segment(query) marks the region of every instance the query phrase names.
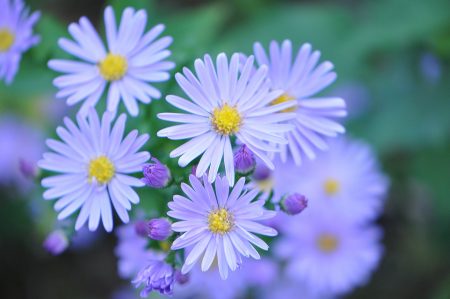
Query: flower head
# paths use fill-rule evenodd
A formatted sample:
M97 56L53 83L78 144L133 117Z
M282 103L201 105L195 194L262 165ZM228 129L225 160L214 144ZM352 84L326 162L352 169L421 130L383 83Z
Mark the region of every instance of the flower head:
M218 176L215 182L215 189L204 175L203 183L191 174L190 179L191 186L182 183L182 189L186 196L175 195L173 201L169 203L169 216L181 220L171 225L174 231L184 233L175 240L172 246L173 250L185 248L192 246L192 250L188 254L182 269L183 274L189 272L199 259L202 259L201 265L202 271L208 270L216 259L220 274L224 280L228 277L228 270L236 270L244 257L261 258L253 246L254 245L267 251L268 245L254 234L274 236L278 233L273 229L259 223L259 221L273 217L275 213L264 209L264 200L254 200L259 191L254 190L243 193L246 178L241 178L231 192L226 179Z
M376 157L369 146L363 143L343 138L338 138L330 141L330 151L320 153L314 161L306 161L299 167L292 163L283 163L279 160L275 162L277 166L273 173L274 185L274 200L278 201L286 195L298 192L307 195L309 199L308 209L313 206L319 206L323 209L330 209L343 216L357 222L367 222L378 216L383 206L388 186L388 179L380 170Z
M129 7L124 10L119 26L117 26L112 7L106 7L104 14L107 48L90 22L86 17L82 17L78 23L72 23L69 27L69 32L75 41L64 38L59 39L59 47L83 61L53 60L49 61L49 67L56 71L66 74L54 79L54 85L60 89L57 96L67 98L67 105L74 105L84 100L80 113L86 115L90 107L95 106L108 86L107 97L107 110L115 114L121 98L131 116L139 115L138 101L148 105L152 98L159 98L161 94L158 89L146 83L150 83L165 81L170 77L168 71L174 67L173 63L164 60L170 55L170 51L166 49L172 42L172 37L157 38L165 28L159 24L144 34L147 18L145 10L136 11Z
M301 217L289 217L288 222L283 230L284 235L275 246L275 253L287 261L286 273L291 280L304 284L313 292L325 296L335 296L344 294L356 287L366 283L372 272L376 269L382 254L382 247L380 243L381 232L378 227L371 225L358 225L331 210L326 210L314 207Z
M7 84L11 83L18 69L22 53L26 52L27 50L38 43L40 39L38 35L33 35L33 27L40 17L40 12L35 12L29 15L29 11L22 0L0 0L0 80L4 80Z
M67 248L69 244L68 238L64 232L60 230L56 230L54 231L48 235L43 244L43 246L47 251L53 255L58 255L65 251Z
M144 284L144 287L140 294L142 298L143 297L147 297L151 291L157 291L164 295L172 295L173 291L174 279L174 275L175 273L173 267L169 265L163 261L159 260L151 260L147 262L147 266L139 272L135 280L132 281L132 283L139 287Z
M300 213L307 207L308 201L305 196L298 193L294 193L292 194L287 196L282 199L281 203L281 207L283 211L290 215L295 215Z
M248 148L246 145L242 145L236 152L234 156L234 165L236 172L246 175L250 173L254 170L256 165L256 161L253 154Z
M33 185L32 179L37 172L36 164L42 155L45 147L43 134L33 126L14 116L8 116L4 115L0 117L0 185L13 186L20 192L29 190Z
M259 65L267 65L269 69L269 76L272 90L282 90L282 94L272 102L273 105L281 103L291 103L295 104L283 112L294 112L297 116L288 122L296 128L284 134L289 144L279 144L281 157L284 162L288 156L292 156L295 163L299 165L305 156L311 159L316 156L316 149L327 150L326 137L333 137L345 132L345 128L334 119L346 116L345 103L341 98L334 97L314 98L313 96L333 82L337 76L332 70L334 65L327 61L317 65L320 57L320 51L312 51L311 44L305 44L301 46L294 60L292 59L293 53L291 41L285 40L281 46L275 41L271 41L268 55L260 43L255 43L254 48L255 57Z
M41 184L48 189L43 195L45 199L54 199L59 198L55 205L55 209L59 212L58 219L63 219L69 216L79 209L81 209L74 228L79 229L89 220L89 227L91 231L96 230L101 219L106 230L111 232L113 225L112 204L120 219L125 223L129 221L127 210L131 210L131 203L139 203L139 197L131 187L142 187L144 183L128 174L140 171L143 165L150 157L149 152L138 152L148 139L146 134L139 136L136 129L123 138L126 116L121 114L111 129L112 118L110 112L105 112L100 120L95 110L91 108L87 120L78 114L77 119L78 126L68 118L63 119L67 128L58 127L57 133L63 142L50 139L46 144L56 153L45 153L43 158L37 165L46 170L62 173L61 174L43 179Z
M150 163L144 164L143 169L143 176L142 181L148 186L154 188L162 188L166 187L169 183L171 179L171 175L170 171L167 166L163 164L156 158L152 158Z
M118 240L118 244L115 249L115 253L118 259L117 267L120 278L130 279L135 277L142 268L144 263L149 260L159 259L163 258L153 251L147 248L148 242L148 237L139 235L136 231L135 226L136 225L130 224L119 226L116 230Z
M163 218L154 218L156 219L151 219L148 223L148 236L152 239L160 241L162 241L166 239L172 234L171 225L171 224L167 219Z
M234 185L235 171L231 141L233 136L273 169L273 164L269 158L267 152L277 151L277 145L288 143L281 135L291 129L291 125L278 123L296 116L291 113L281 113L282 110L292 107L293 103L283 103L272 106L268 105L281 94L277 91L270 91L268 81L266 77L267 69L264 65L252 73L254 60L252 56L245 60L240 72L239 54L234 54L229 63L226 54L219 54L215 65L209 55L205 55L204 60L198 59L195 62L196 77L188 68L183 68L183 74L179 73L175 76L178 83L191 100L187 100L177 96L171 95L166 98L169 103L188 113L161 113L157 115L161 119L182 124L166 128L158 132L158 136L165 137L175 140L184 139L192 139L169 153L172 158L179 157L179 165L184 167L199 156L201 157L196 169L196 177L201 177L209 169L208 180L213 183L223 160L226 175L230 185Z

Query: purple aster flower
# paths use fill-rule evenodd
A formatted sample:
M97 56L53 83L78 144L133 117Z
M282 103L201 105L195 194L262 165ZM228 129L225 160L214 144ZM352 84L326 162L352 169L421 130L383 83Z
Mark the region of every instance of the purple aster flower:
M63 142L51 139L47 140L47 144L55 153L45 153L38 166L47 170L57 172L62 174L42 179L42 185L48 189L43 196L47 200L59 198L55 205L55 210L59 212L58 220L65 219L76 211L80 210L75 226L78 231L88 220L88 226L91 231L96 230L101 220L106 231L110 232L113 228L113 216L111 203L122 222L128 223L129 219L127 211L131 209L131 203L138 204L139 197L132 187L141 187L145 184L129 174L140 171L143 165L150 157L149 152L138 152L149 138L147 134L139 136L137 130L134 130L123 139L126 116L121 114L111 129L112 116L109 112L105 112L100 120L95 110L91 108L88 119L83 118L79 113L77 117L78 126L68 118L63 119L67 128L57 127L57 133Z
M171 225L171 224L167 219L163 218L154 218L156 219L151 219L148 223L148 236L152 239L160 241L162 241L166 239L172 234Z
M234 156L234 165L236 172L240 173L241 174L246 175L253 171L255 169L256 161L253 154L248 148L246 145L242 145L236 152Z
M199 299L227 299L244 298L245 293L249 285L246 279L246 273L240 269L234 272L227 280L223 280L218 272L211 270L204 272L201 270L200 266L196 266L189 272L189 283L182 285L178 285L175 287L173 297L176 299L194 298Z
M148 186L154 188L163 188L167 186L171 179L171 174L169 169L156 158L152 158L150 163L144 164L143 169L144 178L141 180Z
M242 262L242 256L259 259L260 255L253 246L254 245L264 250L268 250L268 245L254 234L259 234L267 236L277 236L277 231L258 222L273 217L275 212L264 209L264 200L254 200L259 191L253 190L244 193L245 178L241 178L231 190L225 177L218 176L215 182L215 189L204 175L203 182L191 174L190 179L191 186L184 183L180 186L187 197L176 195L168 205L170 210L167 215L181 220L172 224L172 229L183 234L172 243L172 251L193 246L186 258L181 273L188 273L201 258L201 268L203 272L210 268L214 260L217 261L220 274L223 279L228 278L228 270L235 271Z
M288 156L292 156L295 163L299 165L305 156L311 159L316 156L316 149L324 150L328 148L325 137L333 137L345 132L344 127L334 120L346 116L345 103L343 99L336 97L313 98L313 96L333 82L337 76L332 70L334 65L328 61L318 64L320 56L320 51L313 51L310 44L303 44L294 59L291 41L286 40L280 45L273 40L270 44L268 55L260 43L255 43L254 48L255 57L259 65L267 65L269 69L269 76L272 90L282 90L282 94L272 102L272 104L287 103L291 102L295 105L285 109L284 112L294 112L297 116L288 122L296 128L284 134L289 144L279 144L281 158L284 162Z
M115 249L115 253L118 259L118 272L120 277L127 279L134 278L142 268L144 263L149 260L159 259L161 257L147 248L149 238L138 235L133 224L129 224L127 225L123 225L117 228L116 232L118 239L118 244Z
M298 193L293 193L283 198L280 203L281 207L281 209L285 212L290 215L295 215L300 213L307 207L308 201L305 196Z
M30 176L36 173L36 164L41 156L44 149L44 139L40 131L36 130L36 128L13 116L2 116L0 119L0 185L10 186L13 185L20 191L26 191L30 189L33 183L30 179Z
M136 285L137 288L144 284L144 287L140 293L141 297L147 297L151 291L155 291L159 292L164 295L172 295L173 291L174 279L174 268L163 261L159 260L152 260L147 262L147 266L139 272L135 280L131 282Z
M309 199L308 210L315 205L323 208L332 210L339 214L358 222L367 222L378 216L383 206L388 186L388 180L380 170L376 157L369 146L359 141L354 141L343 138L338 138L330 141L330 150L319 154L314 161L306 161L299 167L291 163L276 162L277 167L273 173L274 185L274 202L278 201L287 194L298 192L307 195Z
M436 83L439 81L442 76L442 64L439 58L432 53L430 52L426 52L421 56L420 61L420 68L421 72L425 79L431 83Z
M73 105L85 101L80 110L83 116L88 113L89 108L95 106L107 88L107 110L115 115L121 98L130 115L137 116L139 111L137 101L147 104L154 98L160 98L161 92L148 83L166 81L169 77L168 71L174 67L174 63L163 60L170 55L170 51L166 49L172 42L172 37L157 38L165 28L159 24L144 34L147 18L145 10L136 11L129 7L124 10L119 26L117 26L112 7L106 7L104 15L107 45L107 49L87 17L80 18L79 22L70 24L69 31L75 41L64 38L59 39L59 45L62 49L80 59L82 61L60 60L51 60L48 66L54 70L66 74L58 77L54 81L54 85L60 89L56 96L67 98L67 105Z
M267 105L282 94L278 91L270 91L269 82L267 78L267 66L262 66L251 75L254 64L254 57L247 58L240 72L239 54L234 54L229 63L227 56L223 53L218 55L215 66L209 55L205 55L204 60L198 59L195 62L196 77L188 68L183 68L183 74L177 73L175 78L190 100L171 95L166 98L168 103L188 113L161 113L157 115L161 119L182 124L169 127L159 131L157 136L166 137L173 140L186 139L191 139L170 153L171 158L179 157L179 165L183 167L201 155L196 171L197 177L201 177L209 169L208 182L214 182L219 168L223 161L227 179L231 187L235 182L235 172L231 140L234 135L240 144L244 144L258 157L272 169L274 166L267 153L278 150L278 144L286 144L287 140L281 136L293 128L292 125L278 123L296 117L293 113L280 112L291 107L296 103L288 102L270 106Z
M69 242L67 237L62 230L56 230L54 231L48 235L43 244L43 246L47 251L53 255L58 255L65 251L70 243Z
M40 12L35 12L29 15L29 9L27 8L22 0L0 0L0 80L4 80L8 85L12 82L19 67L22 54L30 48L38 43L40 39L38 35L33 35L33 27L40 17Z
M275 253L286 260L286 273L290 279L304 285L315 294L334 296L345 294L354 288L365 284L379 263L382 253L382 248L380 240L382 234L380 229L373 225L358 225L334 211L316 207L311 209L301 217L290 217L284 231L284 235L275 246Z
M189 282L190 279L189 274L183 274L180 270L176 270L174 275L175 279L175 280L178 284L183 285Z

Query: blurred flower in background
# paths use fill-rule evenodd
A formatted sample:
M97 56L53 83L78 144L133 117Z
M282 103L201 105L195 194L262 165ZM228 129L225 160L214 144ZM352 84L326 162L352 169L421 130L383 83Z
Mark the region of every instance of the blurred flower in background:
M0 186L11 186L22 192L29 191L33 184L34 175L37 173L37 162L40 158L44 149L44 137L42 132L34 126L30 124L26 121L16 116L10 115L0 115Z
M27 8L22 0L0 0L0 80L4 80L7 84L11 84L19 67L22 54L40 41L40 37L37 35L33 35L33 27L40 17L40 12L35 12L29 15L29 9Z

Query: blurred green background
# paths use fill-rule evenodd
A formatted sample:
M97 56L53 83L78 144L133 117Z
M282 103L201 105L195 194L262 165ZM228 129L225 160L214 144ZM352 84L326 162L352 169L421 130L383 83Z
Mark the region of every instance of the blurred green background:
M253 42L259 41L266 45L272 40L291 39L297 47L306 41L322 52L322 58L334 62L338 80L324 93L343 96L348 102L350 115L346 123L349 135L363 139L372 144L392 182L385 212L379 220L385 231L385 257L370 283L351 294L348 298L421 298L450 299L450 4L449 0L354 0L317 1L237 0L210 1L178 0L151 1L147 0L113 0L108 2L88 0L28 0L30 7L43 13L36 30L42 39L41 43L24 55L19 72L11 86L0 83L0 115L18 115L48 136L52 136L66 110L62 99L52 99L56 91L51 82L56 75L45 66L49 58L68 56L57 47L57 38L68 35L66 26L83 15L88 16L98 28L102 28L102 10L108 4L112 4L118 14L126 5L147 9L150 26L163 22L167 27L165 33L174 37L171 59L177 63L177 71L205 53L236 52L251 53ZM0 298L69 299L109 298L114 291L127 283L117 278L114 251L115 235L101 235L93 246L84 250L71 250L58 257L51 257L40 247L45 235L53 228L55 217L51 203L42 201L39 187L25 193L5 185L0 192ZM162 125L153 120L155 113L167 109L163 101L155 101L128 124L151 134L149 149L158 157L167 155L167 147L161 147L154 133ZM173 80L158 86L164 94L178 92ZM140 192L144 198L164 195L159 193L147 194ZM152 202L143 200L144 208L151 209ZM49 117L48 112L58 109L55 117Z

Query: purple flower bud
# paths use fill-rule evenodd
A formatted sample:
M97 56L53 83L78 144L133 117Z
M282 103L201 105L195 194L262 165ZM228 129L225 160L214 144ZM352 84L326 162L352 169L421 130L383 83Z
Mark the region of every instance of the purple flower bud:
M136 234L139 236L143 237L147 237L150 231L149 228L148 224L146 221L140 220L141 221L136 221L136 223L134 225Z
M258 181L263 181L270 178L272 174L271 170L263 163L257 163L255 170L253 173L253 178Z
M164 295L172 295L173 291L174 279L174 268L163 261L155 260L150 260L147 266L140 271L137 276L132 282L137 288L144 284L144 287L140 293L141 297L147 297L152 291L156 291Z
M156 219L151 219L148 223L148 236L152 239L160 241L162 241L166 239L172 234L171 225L171 224L167 219L163 218L154 218Z
M281 209L285 212L290 215L295 215L300 213L307 207L308 201L305 196L298 193L294 193L282 199L281 204Z
M188 283L189 281L189 275L187 274L181 274L183 273L179 270L176 270L175 273L175 280L178 284L182 285Z
M253 171L255 168L256 162L253 154L248 148L246 145L242 145L236 152L234 155L234 165L236 172L240 173L241 174L246 175Z
M19 167L21 174L25 177L29 179L33 179L37 176L38 172L38 170L37 165L30 161L24 159L20 159L19 162Z
M171 178L170 170L156 158L152 158L150 163L144 164L143 168L143 172L144 178L142 178L142 182L143 182L148 186L154 188L162 188L167 187L168 183L170 182Z
M54 255L58 255L60 254L66 250L69 244L67 237L61 230L56 230L49 234L45 240L43 244L43 246L50 254Z

